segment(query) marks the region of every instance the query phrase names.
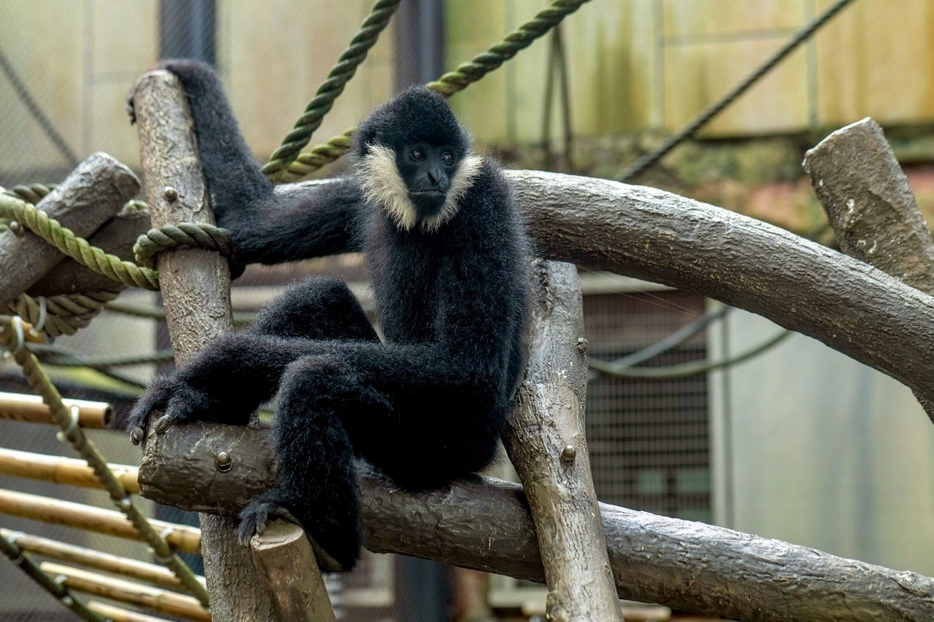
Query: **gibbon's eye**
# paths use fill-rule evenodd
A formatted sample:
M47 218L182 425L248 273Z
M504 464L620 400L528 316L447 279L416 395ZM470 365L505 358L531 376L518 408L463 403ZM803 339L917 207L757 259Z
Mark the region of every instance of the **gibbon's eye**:
M445 165L449 166L454 163L454 156L450 152L446 152L441 155L441 160Z
M410 152L410 156L413 160L420 161L424 159L425 155L423 151L419 149L414 149Z

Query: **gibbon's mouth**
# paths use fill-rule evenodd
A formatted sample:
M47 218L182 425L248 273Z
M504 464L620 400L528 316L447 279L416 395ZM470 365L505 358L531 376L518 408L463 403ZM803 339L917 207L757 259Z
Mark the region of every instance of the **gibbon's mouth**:
M442 191L434 189L421 189L419 190L411 190L410 194L418 196L443 196L447 194Z

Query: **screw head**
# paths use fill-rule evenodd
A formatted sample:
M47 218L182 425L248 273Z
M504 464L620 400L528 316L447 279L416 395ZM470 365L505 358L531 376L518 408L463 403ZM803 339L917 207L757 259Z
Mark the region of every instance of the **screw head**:
M560 458L564 464L570 464L574 462L576 458L576 448L572 445L567 445L562 451Z
M13 232L16 236L21 237L25 234L25 229L21 223L15 220L10 222L8 226L9 230Z
M232 465L232 459L226 450L221 452L217 453L215 459L215 466L219 472L225 472L229 471Z
M172 187L166 187L163 192L165 199L169 202L175 202L178 198L178 191Z

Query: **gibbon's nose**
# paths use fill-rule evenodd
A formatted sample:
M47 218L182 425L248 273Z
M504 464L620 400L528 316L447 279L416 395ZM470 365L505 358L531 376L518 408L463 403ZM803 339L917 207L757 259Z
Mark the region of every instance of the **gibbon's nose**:
M439 187L443 178L443 174L438 168L432 168L427 171L427 174L429 181L433 187Z

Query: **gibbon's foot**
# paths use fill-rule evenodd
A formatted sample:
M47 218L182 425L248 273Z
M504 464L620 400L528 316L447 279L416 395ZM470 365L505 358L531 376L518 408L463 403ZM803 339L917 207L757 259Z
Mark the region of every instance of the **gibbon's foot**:
M252 501L240 514L241 522L238 531L238 538L241 545L248 546L253 535L261 536L265 531L268 522L279 519L287 521L302 527L299 521L285 508L280 506L275 501L264 501L261 497ZM334 573L343 572L346 568L329 554L305 530L305 535L312 546L320 571Z

